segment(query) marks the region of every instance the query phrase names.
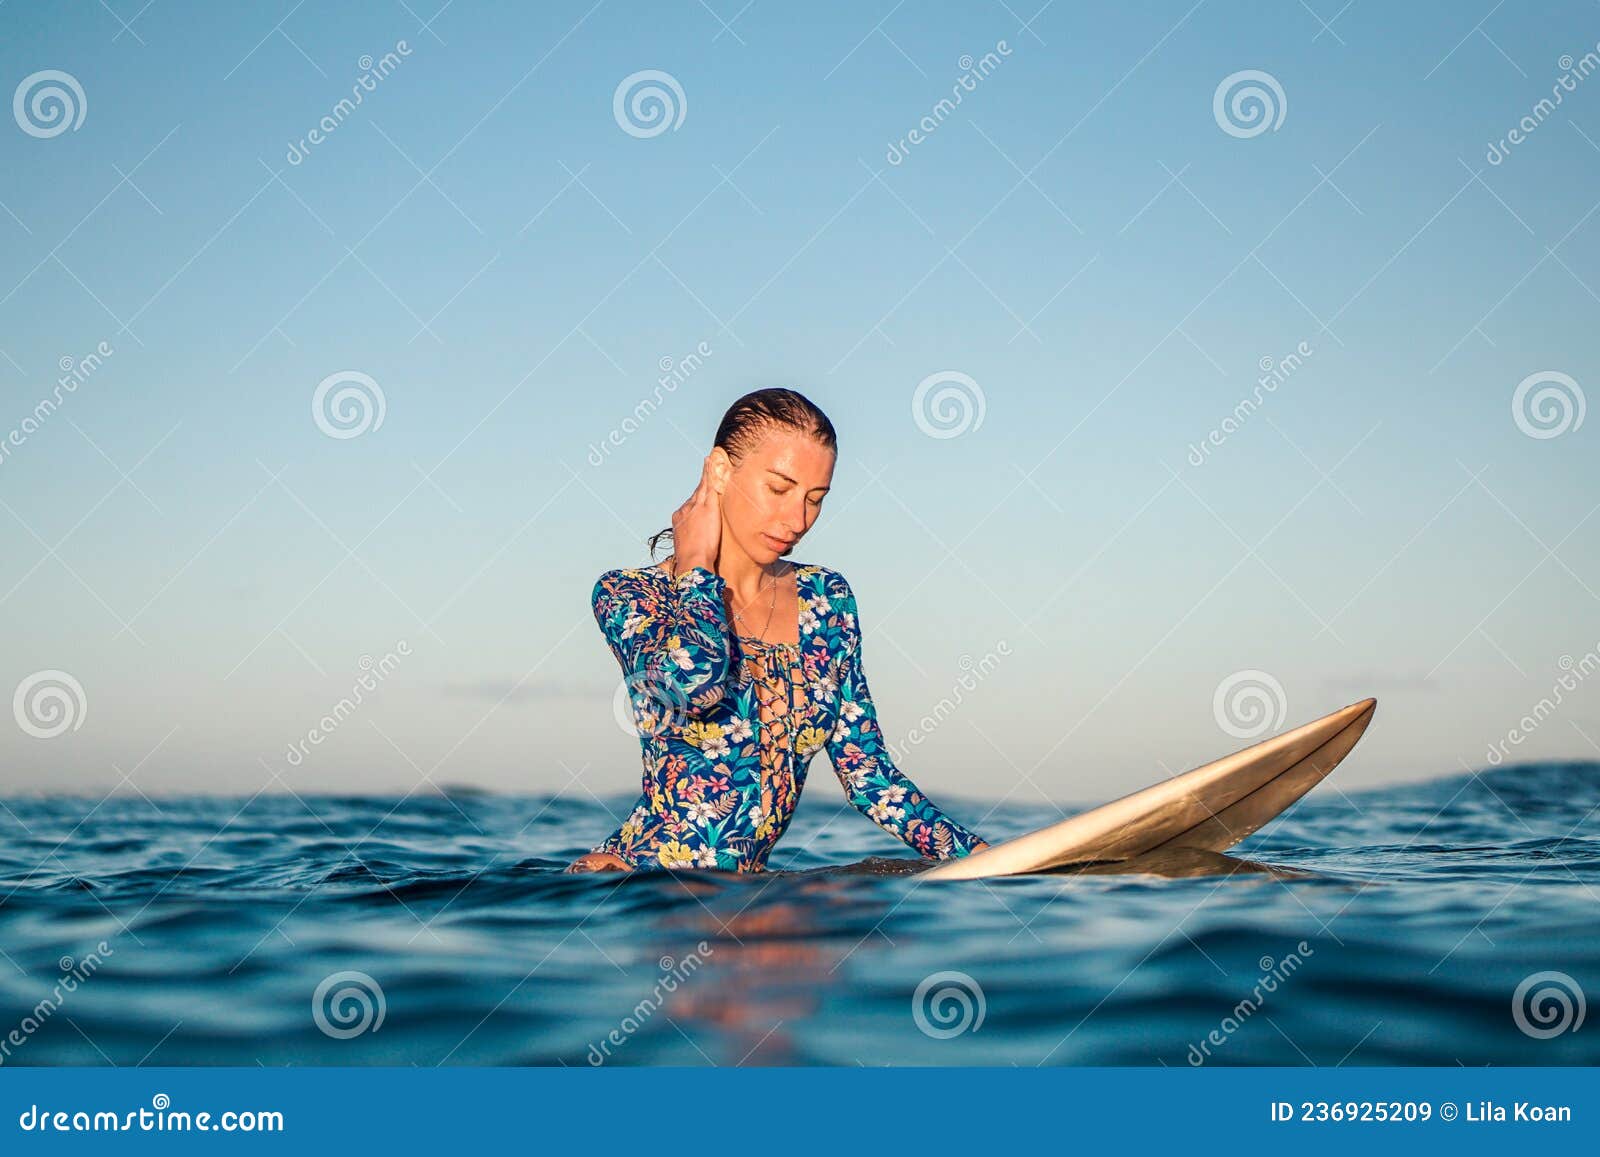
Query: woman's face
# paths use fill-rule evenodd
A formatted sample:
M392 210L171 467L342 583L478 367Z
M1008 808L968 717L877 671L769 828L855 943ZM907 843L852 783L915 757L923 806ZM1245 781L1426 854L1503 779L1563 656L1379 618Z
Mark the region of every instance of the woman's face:
M766 565L789 553L815 522L831 483L836 453L809 435L785 428L770 431L732 470L721 494L724 530L752 560Z

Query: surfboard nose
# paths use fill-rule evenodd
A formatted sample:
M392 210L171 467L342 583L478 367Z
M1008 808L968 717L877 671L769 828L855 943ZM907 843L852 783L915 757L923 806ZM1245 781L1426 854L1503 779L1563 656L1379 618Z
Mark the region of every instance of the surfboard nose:
M1370 722L1375 711L1377 701L1375 697L1369 697L1350 705L1336 713L1335 717L1342 728L1357 724L1363 731Z

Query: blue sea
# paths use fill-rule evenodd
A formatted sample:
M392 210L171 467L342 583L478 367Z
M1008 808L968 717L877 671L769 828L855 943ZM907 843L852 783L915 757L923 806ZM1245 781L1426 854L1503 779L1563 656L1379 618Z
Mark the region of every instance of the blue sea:
M904 849L823 789L809 792L766 874L562 874L560 868L611 830L630 799L508 796L461 790L400 797L9 798L0 809L0 1065L1136 1065L1559 1065L1600 1063L1600 1023L1584 1023L1600 980L1600 763L1522 765L1372 791L1341 793L1331 781L1230 853L990 881L922 881ZM1059 820L1055 807L1009 802L977 825L992 841ZM951 814L976 819L991 805L952 797Z

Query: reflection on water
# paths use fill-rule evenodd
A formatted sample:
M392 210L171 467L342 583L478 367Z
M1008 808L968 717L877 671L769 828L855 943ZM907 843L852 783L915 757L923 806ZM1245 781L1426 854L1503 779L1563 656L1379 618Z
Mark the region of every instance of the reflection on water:
M1313 873L1282 865L1270 864L1201 849L1168 848L1122 861L1072 865L1053 870L1053 874L1068 875L1117 875L1146 874L1172 879L1206 876L1229 876L1241 874L1260 873L1280 878L1310 878Z

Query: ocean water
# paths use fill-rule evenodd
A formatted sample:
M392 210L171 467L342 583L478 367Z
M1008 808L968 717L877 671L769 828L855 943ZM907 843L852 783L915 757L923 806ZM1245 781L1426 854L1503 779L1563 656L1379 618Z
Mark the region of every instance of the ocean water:
M971 882L921 881L903 849L816 782L765 874L561 874L562 866L609 831L627 800L503 796L461 791L397 798L12 798L0 808L0 1065L954 1064L1015 1065L1600 1064L1600 1018L1583 1023L1600 990L1600 763L1526 765L1347 795L1330 782L1227 856L1182 856L1144 867ZM1049 805L989 805L953 798L943 803L994 842L1061 818Z

